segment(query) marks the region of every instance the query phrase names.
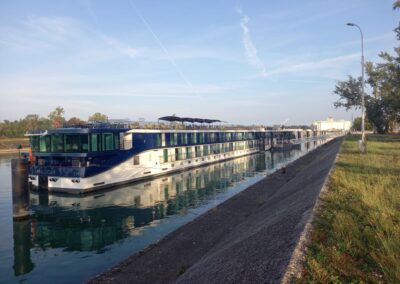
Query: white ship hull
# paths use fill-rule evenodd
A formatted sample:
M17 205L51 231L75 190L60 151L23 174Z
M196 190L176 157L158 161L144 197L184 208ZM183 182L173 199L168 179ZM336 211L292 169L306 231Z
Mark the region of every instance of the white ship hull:
M48 176L48 192L61 192L73 194L81 194L128 183L151 178L169 173L186 170L191 168L205 165L259 152L259 148L251 148L249 149L239 150L228 152L187 159L178 160L160 163L160 154L163 150L153 150L145 151L139 154L140 165L134 165L134 158L131 158L111 169L91 177L79 178ZM33 176L35 177L32 183L33 186L38 186L38 176ZM175 151L175 148L170 148L169 151Z

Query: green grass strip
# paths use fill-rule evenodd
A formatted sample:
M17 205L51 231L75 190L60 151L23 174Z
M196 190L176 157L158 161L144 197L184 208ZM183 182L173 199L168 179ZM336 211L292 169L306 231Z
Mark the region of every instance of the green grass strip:
M392 136L370 135L367 139L367 154L359 154L357 147L358 136L348 136L342 146L336 163L329 179L328 189L321 198L322 204L313 223L313 230L306 257L302 278L295 281L301 283L400 283L400 136Z

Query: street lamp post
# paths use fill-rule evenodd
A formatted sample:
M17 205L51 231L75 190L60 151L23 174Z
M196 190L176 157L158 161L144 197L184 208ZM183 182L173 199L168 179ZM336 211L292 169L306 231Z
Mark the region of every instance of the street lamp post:
M362 119L361 124L362 136L360 148L360 151L363 152L365 151L365 111L364 92L364 57L363 38L363 34L361 29L357 24L351 23L347 23L348 26L354 26L358 28L360 32L361 36L361 63L362 83L362 88L361 101Z

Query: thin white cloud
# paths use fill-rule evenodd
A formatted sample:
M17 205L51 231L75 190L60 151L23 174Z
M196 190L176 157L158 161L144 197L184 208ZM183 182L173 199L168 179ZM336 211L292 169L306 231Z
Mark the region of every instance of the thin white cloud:
M294 73L314 71L324 71L334 69L344 64L345 63L359 58L359 53L353 53L345 55L327 58L321 60L317 60L288 65L270 71L265 74L265 76L269 76L273 75L282 74Z
M115 56L125 56L135 59L143 55L143 49L136 48L121 40L103 33L98 32L84 25L78 20L74 18L53 16L51 17L42 17L32 16L21 22L20 25L11 27L3 27L0 32L0 45L4 46L5 50L16 50L22 52L30 52L39 53L47 52L47 50L57 48L72 52L78 56L74 57L81 57L80 54L85 54L89 50L90 54L105 55L106 59L115 58ZM75 63L80 64L82 57ZM101 62L104 59L99 56ZM65 58L60 58L61 62ZM71 63L69 58L67 63Z
M85 76L62 74L52 76L38 73L36 74L26 74L21 78L18 76L9 76L0 79L0 97L5 99L10 97L29 98L35 98L39 101L61 97L136 97L158 97L162 98L173 97L186 97L191 91L191 87L183 83L131 83L129 78L113 78L109 77L105 78L94 78ZM227 83L225 84L197 84L195 87L200 95L220 95L233 92L242 86L237 84Z
M173 46L173 52L169 52L175 61L184 61L204 59L209 59L218 61L241 62L234 53L230 51L223 48L210 48L209 46L189 45L179 46ZM148 49L146 53L149 60L161 60L165 61L170 59L164 54L162 54L156 50L152 50Z
M23 21L17 26L11 27L2 27L0 34L0 44L26 51L31 49L31 51L51 48L58 46L63 46L69 42L73 42L80 34L79 22L73 18L53 16L54 17L41 17L33 16L35 17L30 17Z
M377 42L381 43L384 41L392 41L395 46L397 40L396 38L396 34L392 31L373 36L367 37L364 38L364 43L368 48L367 43L372 43ZM353 41L347 41L341 44L337 45L337 48L342 47L353 46L353 45L357 46L360 45L360 41L359 36L357 33Z
M241 18L240 25L242 29L242 40L244 45L245 51L245 55L248 63L252 66L256 67L259 71L260 76L266 76L267 72L266 73L266 68L264 64L258 56L257 51L257 49L254 44L251 37L250 32L248 25L249 21L249 17L243 13L243 11L239 8L241 7L236 7L236 10L238 14L239 14Z
M22 23L32 32L37 36L42 36L45 38L51 38L54 40L65 40L67 37L75 34L77 30L77 22L75 19L67 17L61 17L56 16L52 17L31 17Z
M114 48L121 53L131 58L137 58L140 54L140 50L132 47L125 43L113 37L102 34L101 33L100 37L105 43Z

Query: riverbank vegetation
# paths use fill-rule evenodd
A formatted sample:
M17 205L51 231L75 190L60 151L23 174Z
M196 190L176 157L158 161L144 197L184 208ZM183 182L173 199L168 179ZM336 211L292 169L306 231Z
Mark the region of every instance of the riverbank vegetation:
M321 198L322 204L313 223L313 229L304 267L302 278L296 281L300 283L400 283L400 139L400 135L369 135L367 154L360 154L357 147L359 136L350 136L345 140L329 180L328 189Z
M64 115L65 112L63 107L57 106L53 111L49 113L48 117L40 117L36 114L31 114L22 119L12 121L6 120L0 122L0 138L22 138L27 131L32 130L44 130L52 128L66 127L83 125L88 122L103 122L108 120L107 115L97 112L89 116L88 120L86 121L76 117L72 117L67 120Z

